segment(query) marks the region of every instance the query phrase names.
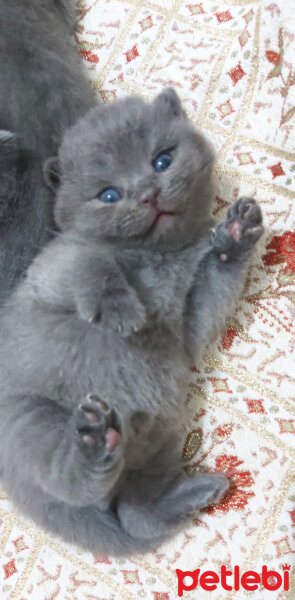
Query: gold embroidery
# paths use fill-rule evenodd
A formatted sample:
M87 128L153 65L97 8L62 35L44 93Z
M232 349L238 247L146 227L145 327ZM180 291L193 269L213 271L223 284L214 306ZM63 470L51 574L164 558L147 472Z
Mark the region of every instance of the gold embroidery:
M242 572L249 570L253 570L258 571L257 565L267 542L277 523L279 517L281 513L284 502L291 485L294 483L295 475L295 463L293 463L285 475L280 483L280 486L277 494L273 501L267 516L264 520L253 546L250 550L246 560L240 567ZM222 599L225 600L230 600L239 596L239 592L232 592ZM292 598L294 598L294 587L292 593ZM290 586L292 590L292 583L290 580ZM280 600L282 598L280 594Z
M123 46L126 38L126 36L133 24L137 16L138 8L134 8L131 13L126 22L118 34L118 38L105 66L100 73L99 78L92 84L94 88L99 92L103 86L104 82L108 75L114 63L115 58L120 50Z
M195 394L197 396L201 396L231 415L239 422L244 423L250 429L266 440L271 445L275 445L289 455L293 456L295 459L295 448L287 443L283 442L272 433L264 428L253 420L237 409L227 403L225 399L220 399L217 394L213 394L195 384L191 384L191 389ZM289 443L294 444L293 440Z
M283 158L290 161L295 161L295 153L289 152L284 150L259 141L241 134L237 135L237 141L240 141L250 146L255 149L263 151L267 153L276 157Z
M250 373L245 374L245 372L238 368L232 367L230 363L226 363L214 357L211 353L207 352L205 356L207 364L213 367L217 368L221 371L230 375L235 379L245 384L252 389L262 395L270 399L275 403L284 407L288 411L292 414L295 414L295 407L291 400L289 401L285 398L279 396L278 394L261 383Z
M26 563L26 566L16 585L13 590L12 594L8 598L8 600L19 600L21 594L24 590L26 584L34 568L36 562L38 558L42 544L41 540L34 536L34 549L31 551Z
M242 173L239 169L232 168L225 164L220 162L219 158L215 168L217 173L221 175L229 175L233 181L237 182L241 179L251 186L258 189L261 196L263 191L274 194L276 196L280 195L286 197L290 199L295 198L295 191L288 189L284 187L272 184L258 178L251 176L246 173Z
M207 119L208 113L213 100L213 96L220 81L220 77L225 63L227 59L231 44L231 40L225 43L221 56L219 56L217 64L215 68L214 73L211 77L208 88L206 91L204 102L198 115L199 122L202 123L204 119Z
M61 542L56 541L53 537L47 534L24 519L15 512L11 513L7 513L2 509L0 509L0 515L8 519L12 526L15 524L30 535L35 541L36 551L33 558L29 560L23 574L23 579L24 585L21 585L22 589L18 588L18 593L22 592L28 576L43 546L47 548L51 548L60 556L68 560L84 572L96 577L112 589L120 594L119 597L125 600L135 600L136 596L115 580L109 577L95 566L90 564L79 557L78 553L68 550L66 545ZM19 596L15 596L14 593L10 600L19 600Z
M235 140L237 133L241 126L244 127L247 113L251 104L256 83L258 75L259 47L259 38L260 16L260 7L257 12L253 45L252 68L248 79L246 92L243 98L241 107L237 113L234 124L231 130L227 140L218 157L219 162L222 163L225 159L228 152Z

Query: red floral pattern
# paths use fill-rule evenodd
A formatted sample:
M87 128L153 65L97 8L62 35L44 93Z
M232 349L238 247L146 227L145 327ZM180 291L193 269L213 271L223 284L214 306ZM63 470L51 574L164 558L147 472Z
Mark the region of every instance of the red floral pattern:
M280 54L277 53L277 52L270 50L271 51L266 51L266 56L269 62L270 62L273 64L278 65L280 62Z
M223 335L221 339L222 348L225 350L230 350L236 336L238 336L238 333L235 327L231 326L230 326Z
M89 50L81 50L80 52L83 58L89 62L92 63L96 64L100 61L99 60L98 56Z
M271 241L266 247L267 253L263 257L264 264L268 266L273 265L286 263L284 271L287 272L295 273L295 232L287 231L283 234L278 236L274 236Z
M255 495L254 491L250 491L244 488L252 487L254 484L253 478L249 470L239 471L238 467L242 465L244 461L239 460L237 456L222 454L216 458L215 464L216 466L216 470L223 472L231 479L231 485L229 491L218 505L209 507L203 511L212 514L219 511L226 512L232 509L243 509L248 503L250 498Z

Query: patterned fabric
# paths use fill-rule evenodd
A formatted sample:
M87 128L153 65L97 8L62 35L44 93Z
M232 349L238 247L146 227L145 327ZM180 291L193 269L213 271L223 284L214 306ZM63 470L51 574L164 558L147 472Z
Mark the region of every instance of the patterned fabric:
M220 505L197 516L188 528L155 552L145 556L119 560L109 556L92 556L45 534L17 515L4 493L0 498L0 554L1 600L151 600L174 600L177 596L176 568L220 571L221 564L240 567L242 572L252 568L260 574L263 564L282 573L282 564L290 564L290 591L227 592L220 588L215 592L195 591L185 593L186 598L215 598L219 600L254 597L284 600L294 598L295 582L295 393L294 389L295 245L294 218L295 188L295 31L294 2L285 0L160 0L80 0L83 16L79 21L76 41L98 95L103 102L110 102L131 92L150 98L165 86L172 85L177 89L192 120L209 132L218 152L216 171L218 191L213 212L219 220L223 218L230 203L240 195L252 195L260 201L265 217L266 233L252 258L243 295L224 333L207 351L201 363L192 368L188 410L190 419L183 450L190 473L200 466L225 470L234 482L232 493Z

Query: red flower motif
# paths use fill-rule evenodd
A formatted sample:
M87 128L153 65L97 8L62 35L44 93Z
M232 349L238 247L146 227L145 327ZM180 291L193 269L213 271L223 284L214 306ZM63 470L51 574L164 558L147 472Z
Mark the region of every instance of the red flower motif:
M287 272L295 273L295 232L287 231L285 233L279 236L274 236L271 241L266 247L267 253L263 256L263 260L265 265L274 265L279 264L286 263L284 271Z
M204 512L211 514L222 511L223 512L227 512L232 509L241 510L246 506L250 498L256 494L252 491L243 488L250 488L254 483L254 481L249 470L245 470L241 471L236 469L245 461L239 460L237 456L223 454L217 457L215 462L216 464L216 469L226 474L231 480L231 484L230 488L222 500L217 506L213 505L205 509Z
M214 429L212 436L216 443L220 443L226 440L231 434L233 430L233 425L229 423L230 424L225 424Z
M234 338L239 335L235 327L231 326L230 325L222 337L221 341L222 347L225 350L230 350L231 347L234 341Z
M94 63L98 63L99 61L99 59L97 55L93 53L89 50L82 50L81 53L82 57L89 62Z
M266 57L269 62L275 65L277 65L279 64L281 59L280 54L277 53L277 52L270 50L268 51L266 51Z

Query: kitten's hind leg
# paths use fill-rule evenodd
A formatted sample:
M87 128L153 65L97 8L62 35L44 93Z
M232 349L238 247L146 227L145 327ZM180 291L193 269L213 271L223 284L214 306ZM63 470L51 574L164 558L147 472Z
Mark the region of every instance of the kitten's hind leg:
M155 456L143 471L130 473L124 485L124 489L117 502L117 513L123 528L134 538L161 542L170 535L183 523L197 511L212 503L218 503L230 486L227 477L219 473L201 473L190 479L184 474L182 465L174 450L175 444L172 439L169 454L167 445Z
M176 480L157 501L149 502L149 487L146 480L142 479L142 488L145 494L145 502L137 502L135 498L128 499L127 494L118 507L118 514L123 528L134 538L148 540L163 540L170 535L183 524L199 510L213 503L218 503L222 498L228 489L229 483L226 477L221 474L202 473L192 479L182 475Z
M37 504L33 509L35 520L55 534L60 535L68 542L77 544L92 552L119 555L126 555L153 550L161 543L172 535L186 519L198 509L212 502L218 501L227 488L228 483L225 477L221 475L210 475L203 474L193 479L184 478L175 485L170 482L171 486L158 500L154 498L155 486L163 487L161 481L148 482L140 477L138 482L142 489L141 494L137 493L137 501L133 490L127 487L125 499L118 503L116 512L110 508L102 511L98 506L90 505L83 507L68 506L63 503L44 502L40 515L40 498L37 497ZM34 492L30 489L31 503L36 504Z
M15 502L21 501L22 489L26 481L31 481L52 497L72 505L82 506L87 504L105 502L118 479L124 465L124 445L117 416L105 403L95 396L90 395L72 413L52 400L38 396L10 398L0 406L0 462L4 472L4 482ZM21 482L20 489L17 489L17 482ZM13 449L10 448L13 439Z
M86 397L85 402L78 407L74 414L74 419L77 427L76 431L81 445L82 452L87 452L92 459L94 453L105 453L104 459L106 463L110 462L113 458L112 454L115 448L121 444L122 440L120 432L120 425L115 411L110 409L108 405L97 396L91 394Z

